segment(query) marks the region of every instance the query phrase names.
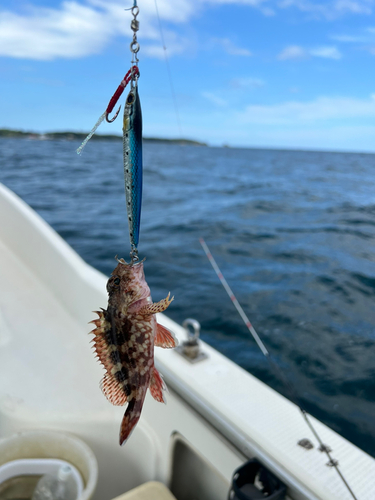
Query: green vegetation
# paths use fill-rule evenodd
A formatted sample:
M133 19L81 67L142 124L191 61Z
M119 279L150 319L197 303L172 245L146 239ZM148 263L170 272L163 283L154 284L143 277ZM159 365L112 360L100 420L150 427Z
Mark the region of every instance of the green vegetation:
M39 140L72 140L83 141L87 135L87 133L81 133L68 131L64 132L50 132L43 134L28 131L24 131L4 129L0 129L0 137L13 138L23 138ZM175 139L151 138L143 137L144 142L151 142L166 143L183 145L206 146L208 145L205 143L187 139ZM94 134L91 140L122 140L122 136L118 135L108 135Z
M186 139L181 138L179 139L154 138L148 137L143 137L143 141L148 142L160 142L173 144L186 145L203 146L207 146L207 143Z
M36 135L31 132L18 131L16 130L0 129L0 137L12 137L21 138L26 137L32 135Z

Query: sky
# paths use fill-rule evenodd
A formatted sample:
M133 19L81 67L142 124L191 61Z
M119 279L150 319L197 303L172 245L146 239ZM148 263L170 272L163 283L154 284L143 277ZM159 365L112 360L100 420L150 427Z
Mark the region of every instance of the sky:
M138 0L140 29L138 33L140 68L139 90L143 112L144 136L172 138L184 137L205 142L213 146L261 147L375 152L375 0L157 0L178 113L177 118L156 12L155 0ZM133 5L133 0L0 0L0 127L41 132L73 130L88 131L105 110L109 100L130 66L131 12L127 9ZM121 134L122 119L100 126L99 133Z

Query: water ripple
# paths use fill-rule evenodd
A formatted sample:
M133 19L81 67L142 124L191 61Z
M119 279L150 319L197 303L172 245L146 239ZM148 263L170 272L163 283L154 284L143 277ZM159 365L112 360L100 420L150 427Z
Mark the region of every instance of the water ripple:
M139 253L147 258L144 269L155 300L160 300L170 291L176 297L167 314L180 323L187 317L195 317L202 323L202 337L241 366L288 397L288 388L263 357L233 307L201 249L198 238L204 236L227 279L277 363L309 411L375 457L375 433L373 422L375 411L374 361L375 335L375 296L374 255L375 221L374 187L375 155L209 148L146 143L144 149L144 199ZM78 143L58 141L36 141L0 139L1 180L41 214L76 250L88 262L107 274L114 269L116 253L127 258L130 249L126 221L121 143L91 142L80 158L75 152Z

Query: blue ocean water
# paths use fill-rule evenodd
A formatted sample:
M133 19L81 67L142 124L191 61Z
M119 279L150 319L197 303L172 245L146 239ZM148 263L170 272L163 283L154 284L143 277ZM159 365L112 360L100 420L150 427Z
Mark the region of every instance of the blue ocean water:
M169 316L180 323L187 317L194 317L201 322L203 339L247 370L287 397L289 388L267 362L250 336L212 269L198 241L203 236L232 288L286 379L294 386L307 411L375 457L375 246L375 155L362 154L215 148L145 143L144 148L144 200L139 250L141 257L146 256L145 273L155 301L162 299L170 291L176 298L168 310ZM130 251L125 208L121 142L91 142L80 158L75 152L78 143L59 141L35 141L20 139L0 139L0 180L25 200L90 264L109 275L115 266L115 254L127 258Z

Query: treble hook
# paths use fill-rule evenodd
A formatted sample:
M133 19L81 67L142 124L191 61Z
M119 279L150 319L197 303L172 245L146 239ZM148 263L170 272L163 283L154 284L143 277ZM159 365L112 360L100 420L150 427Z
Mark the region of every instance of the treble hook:
M110 118L109 120L109 114L110 113L106 112L106 116L105 117L107 122L110 123L114 122L118 116L121 109L121 105L120 105L117 111L111 120Z

